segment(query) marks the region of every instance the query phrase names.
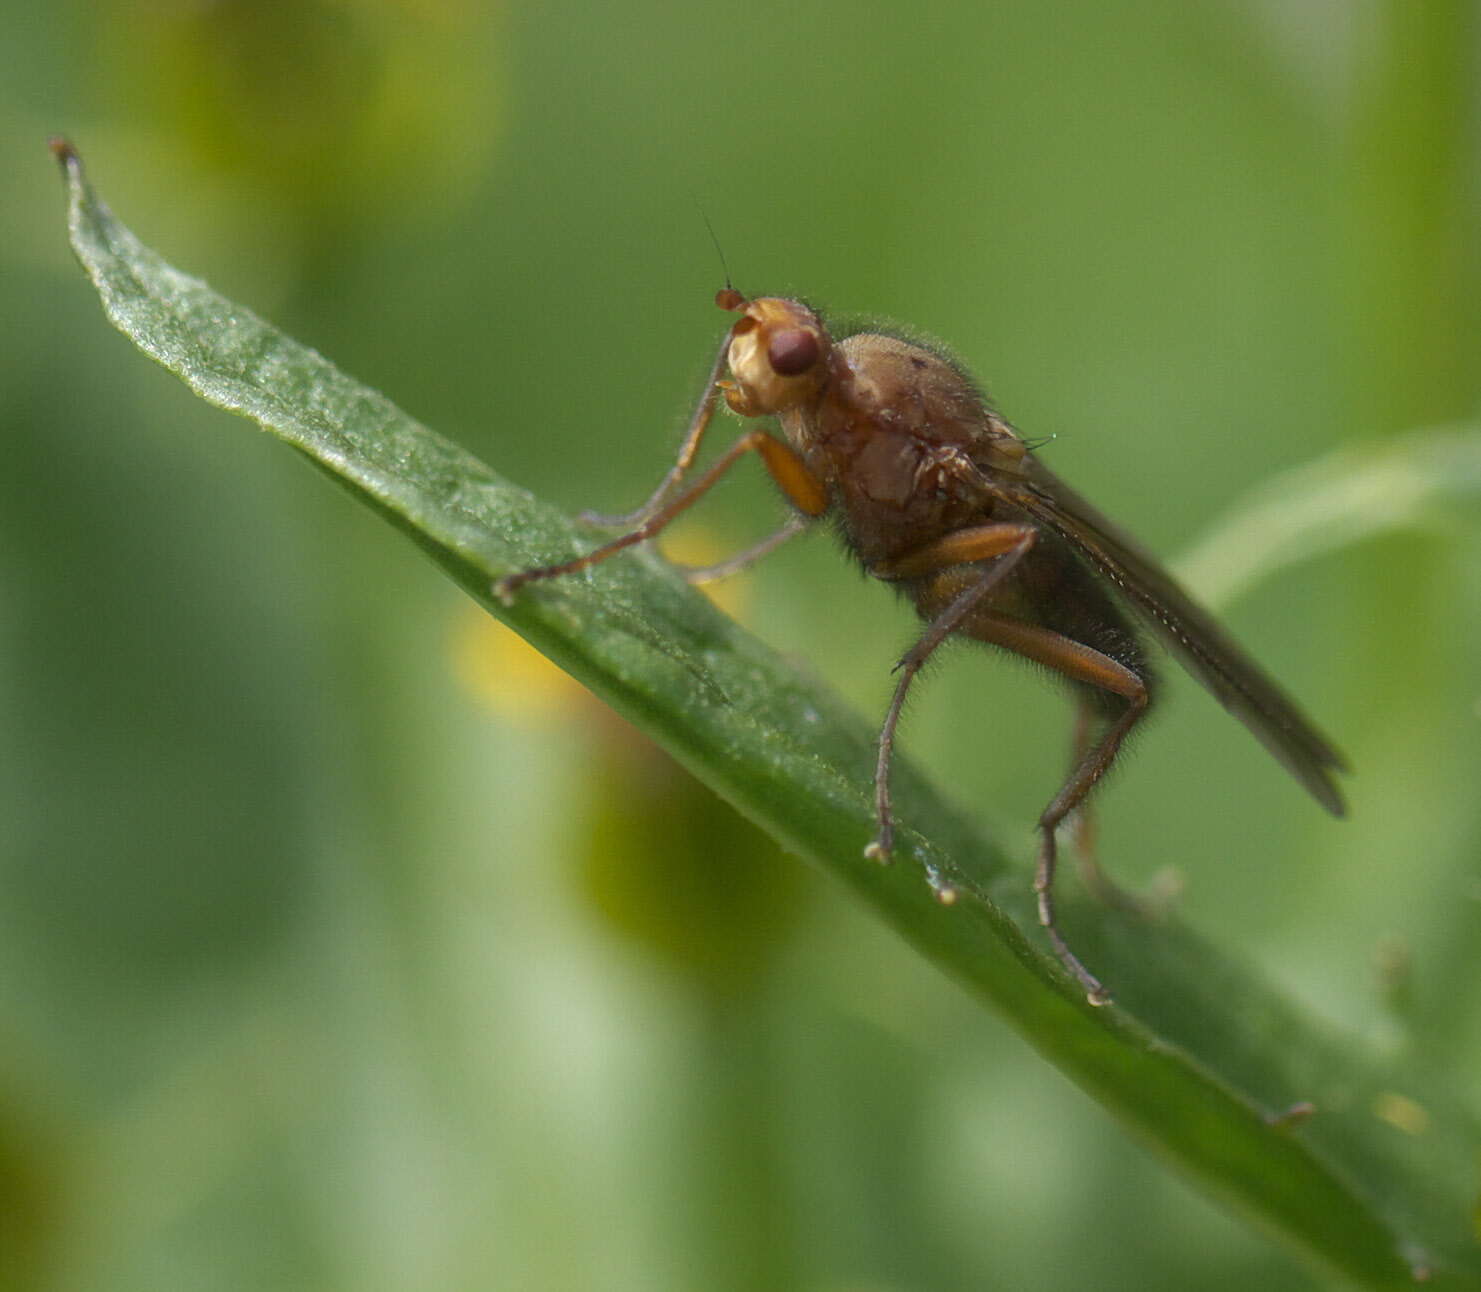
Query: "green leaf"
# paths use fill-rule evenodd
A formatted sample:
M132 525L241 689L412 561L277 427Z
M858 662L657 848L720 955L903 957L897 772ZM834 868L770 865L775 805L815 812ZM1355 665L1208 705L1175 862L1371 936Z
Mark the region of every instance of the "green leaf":
M897 782L901 819L930 832L903 831L892 867L864 860L861 850L872 833L873 730L817 682L747 635L652 554L636 550L581 575L526 588L509 609L490 595L494 578L568 557L591 547L592 536L256 316L166 264L116 221L90 191L75 153L57 143L69 193L71 241L115 326L212 404L247 416L299 451L407 533L472 595L680 758L694 773L793 851L848 884L912 943L1014 1023L1026 1038L1154 1150L1318 1266L1369 1287L1407 1286L1427 1274L1435 1287L1481 1287L1481 1256L1472 1222L1480 1135L1471 1114L1423 1073L1325 1025L1241 964L1174 923L1065 902L1071 941L1116 991L1116 1004L1095 1010L1058 966L1034 921L1028 881L902 764ZM1310 1103L1314 1115L1280 1120L1283 1110Z

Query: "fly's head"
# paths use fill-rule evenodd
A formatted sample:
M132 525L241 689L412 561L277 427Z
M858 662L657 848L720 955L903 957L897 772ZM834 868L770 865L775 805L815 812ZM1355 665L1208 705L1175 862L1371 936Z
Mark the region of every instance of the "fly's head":
M729 408L745 418L785 412L814 401L828 379L833 344L819 315L800 302L783 298L763 297L748 301L731 288L717 294L717 305L742 314L731 330L727 359L732 380L721 383Z

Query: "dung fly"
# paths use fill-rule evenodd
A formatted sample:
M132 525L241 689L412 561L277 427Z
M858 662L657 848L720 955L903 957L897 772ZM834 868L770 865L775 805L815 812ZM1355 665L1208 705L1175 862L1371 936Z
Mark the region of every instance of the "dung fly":
M754 451L797 514L789 525L725 568L761 554L809 521L832 513L846 547L868 574L894 586L913 603L926 628L897 665L897 683L882 724L874 783L876 833L865 854L887 861L895 832L888 777L898 721L911 683L930 655L955 633L1023 656L1066 679L1078 706L1071 772L1040 815L1036 887L1039 917L1060 960L1096 1005L1110 996L1065 942L1056 924L1053 896L1057 830L1084 805L1151 704L1157 685L1133 621L1150 626L1187 668L1330 813L1344 812L1333 774L1344 767L1341 757L1274 682L1141 546L1050 473L957 364L931 348L876 330L834 339L818 312L796 299L747 297L727 286L715 303L738 316L722 341L675 463L647 504L629 516L611 519L627 532L576 560L510 575L494 586L505 602L525 583L578 572L654 535L707 492L735 462ZM720 396L742 418L776 417L785 438L754 425L693 481L687 478Z

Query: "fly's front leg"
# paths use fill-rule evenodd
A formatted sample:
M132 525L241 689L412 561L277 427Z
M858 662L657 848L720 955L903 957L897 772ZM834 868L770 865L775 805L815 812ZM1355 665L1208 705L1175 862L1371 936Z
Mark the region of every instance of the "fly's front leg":
M586 511L580 512L578 519L584 523L606 528L636 528L658 512L664 503L681 482L696 458L704 435L713 417L719 390L719 381L725 366L731 333L727 332L715 355L706 378L703 394L692 415L675 462L646 502L633 512L617 515Z
M874 566L870 572L884 580L917 578L975 562L991 561L929 624L917 642L895 666L900 676L880 734L875 778L876 838L865 848L865 857L888 862L892 850L894 825L889 780L896 730L910 684L926 660L966 619L977 605L1004 579L1031 548L1037 534L1032 526L1017 524L995 524L959 531L895 560Z
M760 429L752 429L735 442L700 478L629 532L583 556L561 564L531 569L504 577L493 584L493 593L506 605L512 604L514 593L526 583L576 573L656 535L677 516L695 503L747 452L757 451L770 475L798 510L809 516L821 515L828 505L825 487L792 448Z

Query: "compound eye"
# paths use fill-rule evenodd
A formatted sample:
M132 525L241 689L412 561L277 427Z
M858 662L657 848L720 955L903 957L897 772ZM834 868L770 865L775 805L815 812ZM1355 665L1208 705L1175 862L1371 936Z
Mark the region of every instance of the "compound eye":
M803 328L791 328L777 331L770 337L767 352L770 365L774 372L782 376L797 376L809 370L819 360L820 350L818 338L814 332Z

